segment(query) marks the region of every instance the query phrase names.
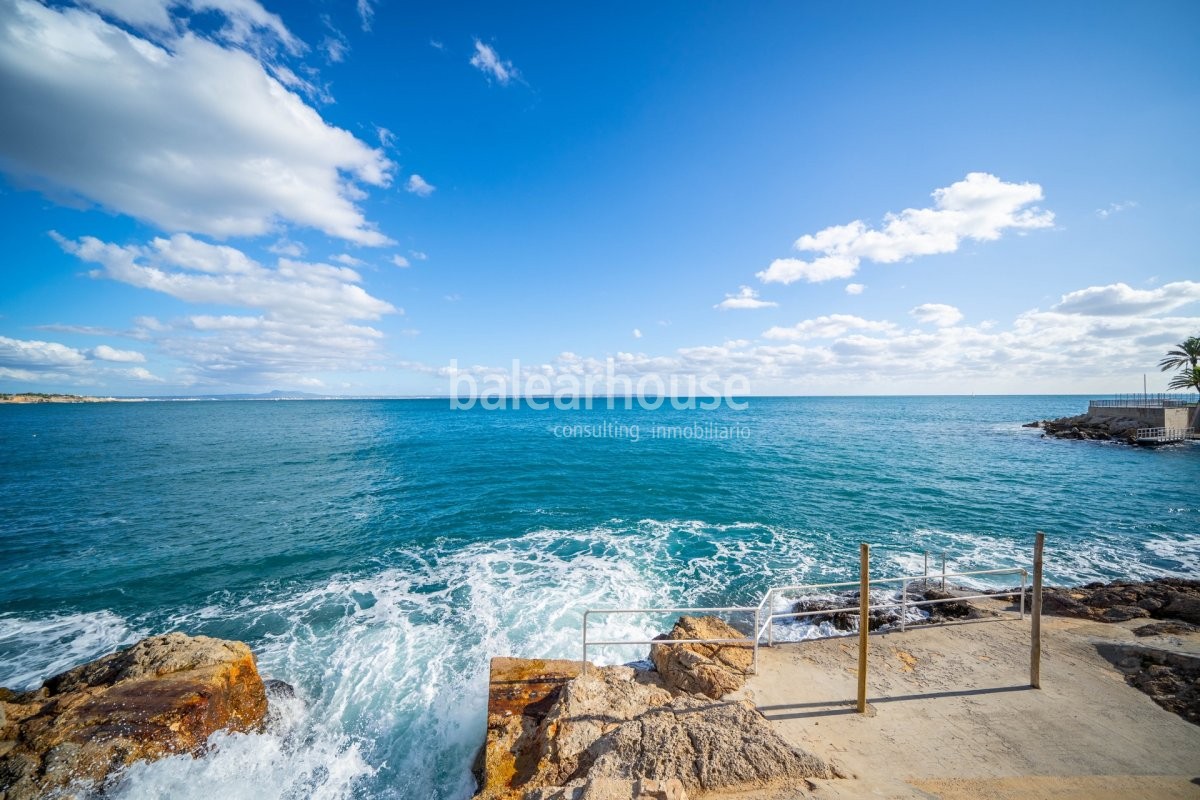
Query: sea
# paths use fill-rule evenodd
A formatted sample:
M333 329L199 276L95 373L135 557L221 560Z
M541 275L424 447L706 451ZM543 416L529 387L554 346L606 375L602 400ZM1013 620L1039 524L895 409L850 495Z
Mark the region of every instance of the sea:
M470 766L484 735L487 668L492 656L579 658L585 609L756 605L769 587L857 578L859 543L871 543L873 575L920 574L928 552L936 570L966 571L1030 566L1035 532L1046 533L1046 580L1057 584L1200 573L1200 442L1145 449L1110 443L1048 439L1021 423L1082 412L1088 398L1072 396L747 398L744 408L611 408L599 398L592 409L452 408L443 400L239 401L0 405L0 685L18 690L151 634L177 631L246 641L255 651L262 674L292 684L296 697L276 699L270 725L262 734L217 734L204 757L179 756L132 767L109 790L122 798L468 798L475 789ZM670 627L671 615L600 615L588 627L592 639L645 639ZM588 652L598 662L621 663L646 657L644 646L608 646ZM972 578L980 586L1013 586L1009 575ZM811 632L794 622L781 638L803 638Z

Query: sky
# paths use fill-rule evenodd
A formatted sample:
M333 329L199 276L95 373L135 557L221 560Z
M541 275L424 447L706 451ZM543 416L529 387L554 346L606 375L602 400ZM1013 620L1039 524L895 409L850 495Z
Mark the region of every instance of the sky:
M0 226L0 392L47 391L123 396L302 391L334 395L447 395L453 381L541 377L549 386L609 372L638 380L741 378L751 394L1107 393L1165 389L1160 356L1200 327L1200 3L913 3L401 3L390 0L90 0L78 3L0 0Z

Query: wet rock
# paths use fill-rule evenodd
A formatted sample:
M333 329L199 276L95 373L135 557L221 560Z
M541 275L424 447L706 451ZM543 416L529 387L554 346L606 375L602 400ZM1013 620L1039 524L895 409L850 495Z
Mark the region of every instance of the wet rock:
M12 743L0 758L0 798L21 800L49 795L73 782L101 782L112 772L137 761L177 754L202 752L209 736L218 730L249 731L260 729L267 710L266 694L251 651L242 643L176 633L144 639L132 647L51 678L39 691L7 695L3 706L7 723L0 727L0 737Z
M952 620L977 619L995 615L990 612L986 612L974 606L969 601L955 600L955 593L930 588L924 591L922 595L924 600L944 600L948 601L921 607L929 613L928 622L934 623Z
M651 646L650 657L667 688L687 693L700 694L716 699L741 688L753 663L753 650L751 644L686 644L676 645L656 644ZM720 619L712 616L700 617L683 616L676 623L670 632L657 638L661 640L682 639L747 639L747 636Z

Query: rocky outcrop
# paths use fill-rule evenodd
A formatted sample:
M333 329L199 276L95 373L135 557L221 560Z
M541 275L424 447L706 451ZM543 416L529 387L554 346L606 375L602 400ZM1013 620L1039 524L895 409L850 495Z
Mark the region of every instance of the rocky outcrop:
M788 745L750 704L717 701L671 687L660 673L624 667L590 667L581 675L579 662L552 662L494 658L492 666L493 701L489 703L489 729L482 765L480 797L489 800L684 800L718 790L744 791L799 785L805 778L838 776L838 772L823 761ZM723 628L683 621L674 631L681 638L701 638L701 631L716 638L738 638ZM724 670L740 669L743 676L751 661L737 655L712 653L708 661ZM684 645L654 645L667 650Z
M658 674L626 667L605 667L592 669L564 686L557 700L539 727L536 738L538 759L531 781L536 784L558 786L569 782L578 771L589 747L604 735L653 708L672 702L672 694L665 689Z
M650 658L667 688L687 693L700 694L717 699L742 687L753 663L753 647L749 644L691 644L676 645L656 644L651 647ZM656 638L661 640L686 639L748 639L746 635L718 618L710 616L702 617L683 616L677 621L670 632Z
M1114 441L1132 444L1136 442L1136 432L1138 428L1151 427L1142 421L1132 418L1116 418L1083 414L1051 420L1045 420L1028 423L1022 427L1042 428L1044 436L1062 439Z
M1151 618L1161 620L1176 620L1195 625L1200 623L1200 580L1176 578L1162 578L1148 581L1116 581L1108 583L1096 582L1073 588L1043 587L1042 613L1107 622L1120 622L1141 618Z
M0 799L17 800L46 796L73 783L100 783L112 772L139 760L203 751L208 737L217 730L252 731L262 726L267 709L266 693L251 650L243 643L174 633L145 639L129 648L51 678L38 691L0 694Z
M606 734L589 747L583 762L591 762L586 774L590 781L598 778L678 780L689 793L723 790L765 789L777 786L803 784L804 778L837 778L839 774L821 759L793 748L774 731L762 715L750 705L739 702L716 702L687 696L676 698L671 704L652 709Z
M1200 656L1135 645L1102 645L1099 649L1124 675L1128 683L1147 694L1160 706L1195 724L1200 724Z
M956 593L937 589L922 589L911 584L906 590L910 613L907 625L930 624L962 619L974 619L995 615L964 601L954 600ZM802 598L794 603L792 609L794 613L830 610L830 614L817 614L803 618L805 622L812 624L828 623L837 630L849 633L858 631L859 615L857 608L860 596L858 592L848 592L831 598ZM870 608L867 627L871 632L899 627L902 610L901 605ZM948 601L930 605L918 606L922 601ZM919 609L924 616L919 620L913 618L912 613ZM854 607L855 611L833 611L836 609ZM879 602L873 598L872 603Z

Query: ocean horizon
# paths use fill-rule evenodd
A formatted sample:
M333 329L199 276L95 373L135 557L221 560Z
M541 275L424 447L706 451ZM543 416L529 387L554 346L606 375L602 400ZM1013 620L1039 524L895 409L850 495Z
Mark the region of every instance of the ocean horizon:
M278 703L265 734L217 734L211 753L136 764L112 789L118 797L468 797L474 789L470 765L483 736L488 659L498 655L578 659L585 608L754 605L769 586L856 578L858 543L872 544L875 574L919 574L926 551L956 572L1029 565L1035 531L1047 534L1046 576L1054 584L1200 573L1200 467L1193 442L1157 449L1047 438L1023 423L1082 412L1080 395L940 397L748 397L745 410L720 409L452 410L444 399L0 406L0 439L7 462L0 483L0 560L8 567L0 593L0 685L18 690L146 636L175 630L248 642L264 675L294 685L297 698ZM645 638L669 628L671 615L647 615L598 625L604 638ZM605 647L588 654L604 664L644 658L645 647ZM652 437L654 429L697 434Z

